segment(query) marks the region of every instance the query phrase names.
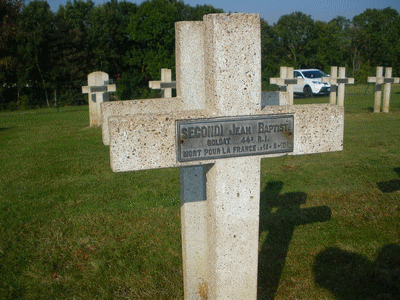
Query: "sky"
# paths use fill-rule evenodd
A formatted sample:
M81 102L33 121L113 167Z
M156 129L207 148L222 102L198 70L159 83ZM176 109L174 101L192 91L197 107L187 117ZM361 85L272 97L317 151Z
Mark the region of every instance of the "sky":
M356 15L363 13L366 9L371 8L382 9L388 7L395 9L400 13L400 0L244 0L208 0L204 1L196 0L183 0L183 2L192 6L209 4L217 8L221 8L226 12L253 13L257 13L271 25L277 22L282 15L290 14L296 11L299 11L311 16L313 20L323 21L327 22L338 16L342 16L348 19L352 19ZM68 0L47 0L52 10L57 11L60 4L65 5ZM105 0L92 0L96 4L102 4L109 1ZM126 1L139 4L144 1L136 0L126 0Z

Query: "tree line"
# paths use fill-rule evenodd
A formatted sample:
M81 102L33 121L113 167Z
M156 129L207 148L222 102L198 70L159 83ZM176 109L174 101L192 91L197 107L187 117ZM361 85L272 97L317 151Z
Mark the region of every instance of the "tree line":
M174 22L202 20L203 14L224 12L210 5L190 6L179 0L148 0L138 4L123 1L111 0L101 5L96 5L91 1L74 0L60 6L54 13L46 1L34 0L25 4L23 0L0 0L0 109L15 109L41 107L54 105L55 101L64 105L78 105L86 102L80 87L86 85L87 75L94 71L105 71L117 84L116 98L121 99L130 99L156 96L158 92L148 89L148 80L159 80L161 68L169 68L175 71L175 41ZM262 19L262 62L263 88L267 88L270 77L279 75L279 67L283 65L298 68L318 68L328 73L332 65L347 67L347 74L361 81L374 74L377 65L393 67L394 76L400 69L400 17L398 12L392 8L381 9L369 9L350 20L340 16L328 22L315 21L305 12L296 12L283 16L273 25Z

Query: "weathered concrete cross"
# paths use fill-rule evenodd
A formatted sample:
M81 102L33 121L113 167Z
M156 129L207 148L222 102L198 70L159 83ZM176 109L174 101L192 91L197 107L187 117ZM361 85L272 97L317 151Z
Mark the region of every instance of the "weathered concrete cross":
M259 16L252 14L214 14L204 16L203 22L180 22L176 24L177 98L157 100L165 104L158 104L155 99L130 101L123 103L102 104L102 110L108 117L111 168L116 172L173 167L180 167L181 181L181 211L185 299L256 299L257 281L260 178L260 158L343 150L343 108L331 105L268 106L261 110L261 41Z
M98 125L102 125L102 117L100 107L100 103L109 101L109 92L115 92L116 88L115 84L109 84L109 75L104 72L97 71L89 74L88 77L88 86L82 86L82 93L86 93L89 94L88 100L89 104L89 110L90 126Z
M322 77L322 82L330 83L331 87L330 96L330 103L332 104L336 104L343 107L344 106L345 84L354 84L354 78L346 78L345 73L346 73L345 68L346 67L339 67L339 78L338 76L337 69L336 65L331 67L331 72L330 77Z
M161 69L161 81L150 81L149 83L149 87L153 89L161 89L162 93L162 98L171 98L172 96L172 89L176 89L176 83L175 81L171 81L171 69Z
M305 79L300 79L294 78L294 68L290 67L281 66L280 69L280 78L270 78L270 83L278 85L280 89L280 91L283 91L288 92L289 96L289 105L293 105L294 98L293 97L294 92L293 89L293 85L299 84L303 84L304 80Z
M376 83L375 89L375 93L374 112L378 114L381 110L381 103L382 85L385 84L385 91L383 103L382 112L388 113L389 111L390 100L391 86L392 83L399 83L400 78L392 78L392 67L385 67L385 77L383 77L383 67L379 66L377 69L375 77L368 77L368 82Z

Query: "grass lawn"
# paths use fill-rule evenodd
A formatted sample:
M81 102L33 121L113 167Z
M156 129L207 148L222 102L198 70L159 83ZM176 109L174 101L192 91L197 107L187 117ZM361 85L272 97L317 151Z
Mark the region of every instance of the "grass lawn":
M89 128L88 107L60 108L60 113L53 109L0 113L0 299L183 299L179 198L179 169L167 169L114 174L109 167L109 149L102 144L100 128ZM391 113L372 114L373 97L371 93L346 98L344 152L285 157L262 160L261 200L258 291L260 299L397 299L400 292L400 87L392 88ZM311 100L317 102L327 101L326 97ZM311 101L307 99L295 99L296 103Z

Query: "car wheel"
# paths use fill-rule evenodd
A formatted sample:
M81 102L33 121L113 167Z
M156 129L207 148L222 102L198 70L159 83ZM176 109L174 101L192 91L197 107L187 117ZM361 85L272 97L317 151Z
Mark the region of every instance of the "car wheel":
M313 95L312 91L310 86L305 86L303 90L303 95L307 98L312 97Z

